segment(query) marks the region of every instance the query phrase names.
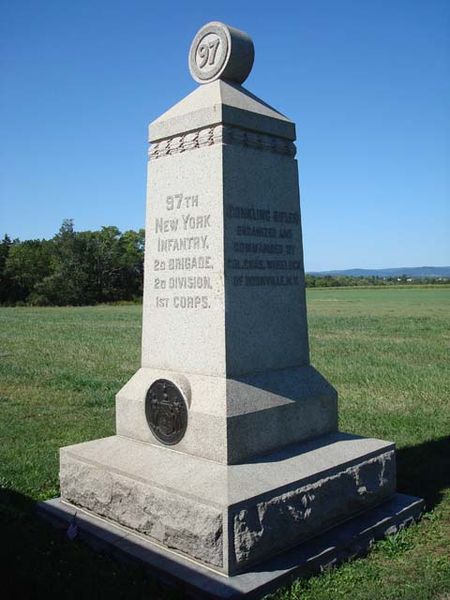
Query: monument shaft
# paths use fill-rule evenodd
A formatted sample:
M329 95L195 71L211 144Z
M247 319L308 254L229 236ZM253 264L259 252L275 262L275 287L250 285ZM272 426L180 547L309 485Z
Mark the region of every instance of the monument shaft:
M148 214L147 218L142 366L208 375L232 377L274 369L309 365L305 302L303 260L296 161L292 155L274 151L276 143L283 144L283 139L257 133L225 125L212 125L207 128L181 135L179 152L163 156L153 155L149 169ZM254 136L254 147L248 146L250 136ZM202 135L208 142L200 146ZM186 136L192 146L187 147ZM292 153L293 143L287 148Z

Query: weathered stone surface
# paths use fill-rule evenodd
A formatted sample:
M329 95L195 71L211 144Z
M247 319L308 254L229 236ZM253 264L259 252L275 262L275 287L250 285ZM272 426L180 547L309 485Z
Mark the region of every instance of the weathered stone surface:
M347 518L351 515L367 509L395 493L395 452L390 451L318 479L313 482L258 501L251 505L235 512L233 516L234 538L234 560L238 568L254 562L299 543L311 536Z
M63 499L141 533L169 548L177 550L229 574L240 570L245 566L284 550L336 523L370 507L393 494L395 484L394 447L392 443L343 434L329 434L320 438L276 452L243 464L224 465L187 454L173 452L170 448L156 446L117 436L79 444L62 449L60 470L61 494Z
M209 506L199 504L185 497L181 499L168 492L104 469L63 455L61 462L61 470L60 483L62 496L74 504L90 510L94 513L105 517L145 535L169 548L175 549L209 564L219 567L223 565L222 544L222 516L220 511Z

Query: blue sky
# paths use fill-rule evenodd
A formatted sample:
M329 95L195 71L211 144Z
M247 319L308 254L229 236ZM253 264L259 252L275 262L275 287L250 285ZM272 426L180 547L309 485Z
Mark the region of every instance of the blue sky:
M52 237L64 218L74 218L77 230L92 229L111 224L123 230L143 227L145 211L147 124L195 88L186 64L190 42L201 24L218 19L249 32L255 42L256 60L245 87L297 122L306 270L358 267L367 268L450 264L450 2L446 0L366 0L228 1L57 0L1 1L1 81L0 232L22 239Z

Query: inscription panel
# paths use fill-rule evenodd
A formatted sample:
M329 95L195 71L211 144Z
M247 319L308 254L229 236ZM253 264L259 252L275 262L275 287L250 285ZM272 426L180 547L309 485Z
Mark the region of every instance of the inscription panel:
M224 213L226 303L227 371L229 376L308 364L309 356L306 326L306 312L300 211L296 162L277 155L231 146L224 146L224 160L226 172L240 174L226 183Z
M298 286L302 284L302 262L299 257L302 251L299 245L300 215L298 211L286 211L270 208L258 208L254 206L243 206L231 204L226 207L225 214L227 221L228 233L231 238L228 248L226 263L226 268L234 286L257 287L274 286Z
M154 275L152 288L158 292L155 296L155 309L173 308L178 310L189 309L211 309L210 290L213 289L210 272L215 268L210 246L211 214L202 212L202 201L198 194L186 194L179 190L176 194L166 195L162 204L162 212L153 218L154 225L152 230L156 243L155 253L152 259Z
M224 315L223 233L220 146L213 146L190 153L182 153L172 156L168 160L150 163L146 241L143 337L143 365L159 368L200 373L224 373L225 358L223 322ZM205 159L209 165L205 169Z

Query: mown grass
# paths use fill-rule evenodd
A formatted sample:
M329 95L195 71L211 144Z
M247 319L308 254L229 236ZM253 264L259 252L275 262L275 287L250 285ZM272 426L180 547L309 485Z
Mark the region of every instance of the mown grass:
M336 386L340 394L340 429L398 442L399 491L425 497L429 512L421 523L377 545L366 558L358 560L322 575L298 582L272 596L278 600L322 600L334 598L419 600L447 598L450 593L450 387L449 359L450 339L450 288L348 289L309 289L308 300L312 360L317 368ZM0 308L0 562L3 573L2 593L8 598L111 598L181 598L161 588L144 569L118 563L76 542L71 544L64 535L34 518L32 502L58 495L58 447L114 433L114 395L138 367L141 311L139 305L71 308Z

